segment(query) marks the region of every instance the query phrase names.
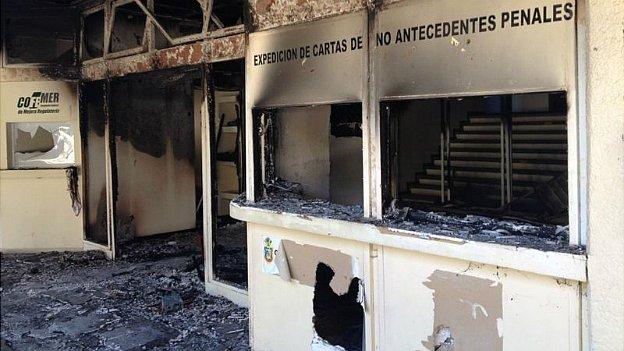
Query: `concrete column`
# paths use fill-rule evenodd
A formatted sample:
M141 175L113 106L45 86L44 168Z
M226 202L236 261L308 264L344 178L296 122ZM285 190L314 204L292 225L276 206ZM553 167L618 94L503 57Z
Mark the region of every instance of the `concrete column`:
M586 50L588 61L587 73L588 161L588 284L589 337L592 350L624 350L624 0L587 0L588 46L581 50Z

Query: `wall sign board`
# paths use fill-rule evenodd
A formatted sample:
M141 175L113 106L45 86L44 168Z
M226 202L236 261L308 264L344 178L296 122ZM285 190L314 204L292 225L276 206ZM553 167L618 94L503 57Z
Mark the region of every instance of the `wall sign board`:
M574 1L558 0L485 1L479 0L413 0L399 3L381 11L377 17L378 29L375 40L374 53L379 95L383 98L437 95L455 95L491 92L512 92L558 90L565 89L574 79L574 60L576 5Z
M352 14L292 27L250 34L247 58L247 90L251 96L252 107L266 107L306 105L340 101L360 101L362 97L362 78L367 49L367 17L365 12Z

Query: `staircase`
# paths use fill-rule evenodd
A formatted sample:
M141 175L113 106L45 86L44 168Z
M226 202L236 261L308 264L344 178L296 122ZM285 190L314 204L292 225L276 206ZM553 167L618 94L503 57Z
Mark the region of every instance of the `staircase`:
M447 170L445 168L445 177L446 201L457 201L485 207L500 207L501 177L500 120L498 116L476 115L470 117L457 129L452 132L450 144L450 172L452 184L452 196L448 189L449 183ZM567 183L563 183L558 179L568 180L560 176L567 173L567 136L565 115L531 114L512 115L513 150L513 198L520 197L545 184L561 183L554 192L564 192L558 195L567 197ZM424 164L422 172L416 174L413 182L408 183L408 191L401 196L402 200L414 204L439 204L441 200L441 158L437 154L429 164Z

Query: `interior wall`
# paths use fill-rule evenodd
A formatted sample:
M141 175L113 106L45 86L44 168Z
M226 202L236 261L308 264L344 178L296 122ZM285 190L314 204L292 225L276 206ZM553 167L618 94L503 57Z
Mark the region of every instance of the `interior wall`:
M111 92L111 105L115 126L118 195L116 213L118 228L127 228L137 237L195 228L195 174L194 163L195 151L193 94L191 81L178 74L171 74L155 72L147 75L143 75L114 82ZM118 236L125 236L118 231Z
M361 205L363 202L363 168L362 137L340 137L330 136L330 202L342 204L357 204Z
M305 195L317 198L330 199L330 117L331 109L329 105L323 106L287 108L278 110L276 121L277 141L275 156L275 166L277 176L286 180L301 183Z

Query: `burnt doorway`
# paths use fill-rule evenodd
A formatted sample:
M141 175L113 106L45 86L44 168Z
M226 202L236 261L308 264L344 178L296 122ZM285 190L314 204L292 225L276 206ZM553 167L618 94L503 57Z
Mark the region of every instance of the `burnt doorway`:
M108 162L110 158L109 137L109 125L106 112L107 104L107 82L103 81L93 81L80 84L80 121L83 165L83 190L85 206L84 237L86 243L94 248L109 252L109 256L114 256L114 242L109 224L110 208L111 180L108 176L110 167Z
M110 170L107 176L111 178L110 211L109 220L114 232L116 255L127 260L143 261L172 256L184 256L195 257L194 262L200 263L202 230L203 217L199 207L201 192L201 163L201 131L197 126L201 117L194 105L194 90L201 87L201 67L184 67L112 78L107 84L106 110L108 115L108 141ZM143 241L150 241L150 245L138 245Z

